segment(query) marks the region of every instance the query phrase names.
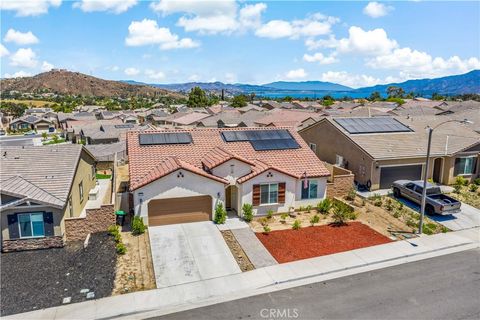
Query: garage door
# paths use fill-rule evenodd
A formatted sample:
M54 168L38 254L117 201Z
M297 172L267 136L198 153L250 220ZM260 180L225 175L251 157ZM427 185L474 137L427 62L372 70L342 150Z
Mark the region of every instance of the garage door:
M407 165L409 166L381 167L380 178L380 189L386 189L390 188L393 182L397 180L420 180L422 175L422 165Z
M148 220L150 226L154 226L171 224L192 222L205 221L211 220L212 204L212 200L210 196L204 195L206 196L199 196L151 200L148 204Z

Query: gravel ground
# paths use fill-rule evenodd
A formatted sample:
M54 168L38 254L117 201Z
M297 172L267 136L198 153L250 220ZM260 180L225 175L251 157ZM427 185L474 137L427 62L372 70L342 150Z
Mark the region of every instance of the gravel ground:
M113 238L104 233L91 234L90 242L87 248L83 250L83 242L69 243L63 248L17 252L1 254L1 316L30 311L60 305L65 297L71 297L71 303L87 300L86 293L80 293L80 289L87 289L94 292L95 298L110 296L114 285L116 260L115 244Z
M254 265L251 262L231 231L230 230L221 231L223 237L234 257L242 272L249 271L255 269Z

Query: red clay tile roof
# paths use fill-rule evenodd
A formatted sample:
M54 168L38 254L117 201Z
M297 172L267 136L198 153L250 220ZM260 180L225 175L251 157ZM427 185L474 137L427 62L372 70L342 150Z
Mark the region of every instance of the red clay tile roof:
M212 169L226 162L231 159L236 159L240 161L244 162L250 165L254 165L254 162L250 161L246 159L236 155L220 147L215 147L203 157L202 162L208 169Z
M252 167L252 172L258 172L265 166L269 166L273 169L301 179L306 171L307 177L316 177L329 176L329 172L320 159L316 156L293 128L280 128L287 129L300 146L298 149L255 151L249 142L225 142L220 135L221 131L238 130L278 130L279 128L250 128L195 128L175 130L164 130L160 132L189 132L192 137L192 144L139 145L139 133L155 133L160 131L128 131L127 136L127 146L129 161L130 184L132 191L157 179L164 175L174 171L170 166L178 166L178 161L168 160L168 164L163 162L168 159L174 157L181 161L183 168L210 178L225 181L210 174L203 170L203 164L207 162L215 165L212 155L217 154L222 161L227 157L220 154L218 147L236 157L255 163Z
M298 178L298 177L289 172L279 168L273 165L271 165L259 160L255 160L254 165L253 167L252 165L252 172L238 179L239 184L249 180L254 177L259 175L264 172L268 170L273 170Z

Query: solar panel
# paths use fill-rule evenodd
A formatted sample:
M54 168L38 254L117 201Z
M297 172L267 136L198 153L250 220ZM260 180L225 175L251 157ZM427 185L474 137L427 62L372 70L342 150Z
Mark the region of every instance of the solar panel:
M117 125L114 125L115 128L132 128L135 126L132 124L121 124Z
M291 135L288 130L282 129L277 130L255 130L223 131L221 134L225 142L239 142L248 141L256 151L273 150L295 149L300 147L299 145Z
M188 144L192 142L192 139L190 133L183 132L179 133L164 133L142 134L139 135L139 141L140 145L154 145L177 144Z
M394 118L388 117L371 117L369 118L338 118L334 119L341 127L351 134L379 133L409 132L414 131Z

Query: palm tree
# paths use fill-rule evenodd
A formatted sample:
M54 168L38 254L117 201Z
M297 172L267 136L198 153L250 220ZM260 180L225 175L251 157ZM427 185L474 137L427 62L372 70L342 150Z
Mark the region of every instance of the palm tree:
M47 132L42 132L42 137L44 141L47 140Z

